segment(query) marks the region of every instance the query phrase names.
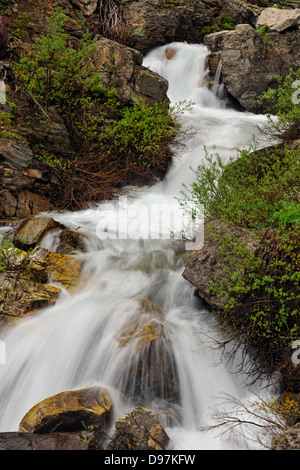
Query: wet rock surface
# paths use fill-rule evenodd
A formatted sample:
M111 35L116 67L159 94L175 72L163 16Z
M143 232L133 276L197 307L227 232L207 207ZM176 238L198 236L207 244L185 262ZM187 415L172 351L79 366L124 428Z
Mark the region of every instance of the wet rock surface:
M286 76L293 65L299 63L300 59L300 52L296 44L299 44L300 36L300 31L297 29L283 33L267 32L267 38L262 36L257 30L248 24L241 24L236 27L234 31L227 31L214 33L210 34L205 37L205 43L211 52L218 54L218 58L222 65L222 80L229 95L239 102L242 107L247 110L254 113L261 113L266 111L259 101L262 94L270 87L276 87L275 75Z
M110 423L112 416L112 404L107 390L99 387L93 387L91 388L62 392L52 397L47 398L33 407L22 419L19 426L19 432L23 432L41 434L45 434L55 432L74 432L86 429L90 427L99 431L105 431Z

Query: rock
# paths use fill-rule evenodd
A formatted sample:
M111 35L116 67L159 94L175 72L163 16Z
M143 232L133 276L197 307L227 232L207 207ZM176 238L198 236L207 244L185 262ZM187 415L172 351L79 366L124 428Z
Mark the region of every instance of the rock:
M192 252L188 260L187 264L183 273L183 277L196 287L199 297L203 299L211 308L217 308L226 300L220 298L211 292L211 283L220 283L222 280L230 277L231 271L228 271L228 267L227 262L220 250L221 246L220 241L215 239L215 233L220 237L228 233L241 241L245 242L248 249L254 252L258 246L258 242L255 238L253 231L231 226L219 220L205 221L205 231L204 244L201 250Z
M33 155L32 151L27 144L23 141L16 140L10 139L0 139L0 158L4 159L11 168L16 169L23 169L28 167L32 163Z
M65 255L58 253L56 253L44 248L39 248L29 255L28 265L30 269L38 269L44 271L50 279L52 283L57 283L67 290L73 290L77 288L82 280L80 278L83 265L71 255Z
M115 426L116 430L114 436L106 450L149 450L156 451L167 450L170 439L161 425L153 413L149 410L142 407L138 407L123 417L116 421Z
M283 451L288 450L300 450L300 422L293 427L290 428L274 437L273 437L270 450L279 450Z
M230 17L234 19L236 24L242 24L246 23L251 25L251 26L255 27L257 19L263 9L256 5L251 2L247 2L244 0L222 0L222 12L227 13Z
M0 299L0 309L1 321L7 323L20 319L26 314L30 314L41 308L43 308L55 303L61 291L61 287L71 291L77 288L81 281L82 264L70 255L64 255L52 252L44 248L38 248L29 254L16 248L12 248L9 254L8 267L6 271L0 273L0 288L2 291L2 296ZM51 285L51 283L59 284L59 287Z
M213 8L196 0L175 0L168 4L163 0L140 0L137 2L133 0L125 0L122 4L125 19L127 26L131 46L144 54L155 47L176 41L180 42L185 41L199 43L202 38L200 30L203 26L211 23L213 15Z
M48 212L51 208L51 204L47 197L25 190L14 190L10 191L6 189L2 189L4 190L0 190L0 218L16 218L20 219L36 215L42 212Z
M71 255L65 255L49 251L45 259L46 269L50 277L52 283L57 283L64 288L70 291L75 290L80 285L81 279L80 277L82 269L82 264Z
M59 235L59 243L55 251L60 254L70 254L78 252L86 252L86 239L85 235L79 232L73 231L67 228L63 228Z
M124 103L137 101L139 98L142 102L154 104L157 101L161 102L167 100L168 83L166 80L142 66L143 57L141 53L128 47L105 38L101 38L96 44L97 48L93 60L95 67L102 71L103 85L111 89L115 89L117 97Z
M266 25L269 31L273 31L282 32L290 28L297 28L300 24L300 9L281 9L269 7L262 11L257 20L256 24L256 28L264 27L262 26Z
M112 418L112 404L107 390L99 387L93 387L85 389L62 392L56 395L43 400L28 411L21 421L19 427L19 432L29 433L44 434L56 432L74 432L83 430L91 427L99 432L106 431Z
M14 245L24 250L35 247L48 231L53 229L59 227L63 228L63 226L52 218L48 217L33 217L23 221L17 229L14 235L13 240Z
M6 25L2 16L0 16L0 58L2 58L5 54L7 49L8 43L8 33Z
M61 450L65 451L68 450L89 450L93 436L88 439L80 433L66 433L40 434L33 434L13 432L8 432L6 433L0 433L0 450L15 451L40 450L38 451Z
M45 283L43 278L43 274L41 274L41 280L33 279L33 271L16 271L0 272L0 288L3 295L0 301L0 309L1 321L7 324L17 320L23 317L23 315L31 313L41 308L47 307L56 301L60 293L60 289Z
M149 403L155 399L167 400L171 403L178 404L180 401L180 385L171 342L164 325L164 313L157 306L147 299L139 299L136 310L132 315L131 320L128 324L122 325L122 329L117 337L119 343L125 357L124 366L117 379L118 383L118 389L122 390L125 396L131 400L145 403Z
M93 15L97 8L98 4L98 0L71 0L72 3L80 8L84 15L89 16Z
M295 63L299 63L300 57L300 52L298 47L300 36L300 30L284 33L269 33L267 42L254 28L246 24L244 25L238 25L234 31L230 31L212 34L205 37L205 43L211 52L219 53L220 59L222 62L222 81L229 96L236 100L245 109L251 112L258 113L268 112L259 102L261 95L270 87L276 87L278 84L274 77L280 75L284 78L289 72L290 67Z

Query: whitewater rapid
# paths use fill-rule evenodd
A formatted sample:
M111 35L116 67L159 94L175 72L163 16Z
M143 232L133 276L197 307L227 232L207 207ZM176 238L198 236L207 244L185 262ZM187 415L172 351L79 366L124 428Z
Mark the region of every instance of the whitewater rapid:
M128 190L125 209L110 203L72 213L46 213L70 228L85 233L88 240L88 252L77 256L85 262L84 283L78 291L71 294L64 291L55 305L41 310L23 320L0 336L6 347L6 364L0 365L0 432L17 431L22 418L33 405L46 398L62 391L87 387L96 383L108 387L113 401L116 419L132 409L134 404L121 393L129 379L124 374L125 365L132 359L133 350L119 347L118 338L131 321L135 321L140 299L146 299L164 313L164 332L169 341L164 346L167 354L173 355L180 380L181 403L179 412L183 419L179 425L166 427L173 449L238 449L256 446L245 439L221 438L217 433L200 431L202 426L212 423L212 414L218 405L218 395L226 393L244 402L257 398L255 393L264 393L261 388L247 389L244 374L233 374L212 344L215 334L215 321L195 294L195 288L182 278L186 257L171 238L159 239L149 223L150 207L177 206L184 184L189 185L195 178L193 170L204 160L205 148L210 152L217 152L225 159L236 154L238 149L253 144L253 135L260 139L258 127L266 117L237 111L228 106L218 86L210 91L205 84L207 49L202 45L190 45L183 43L174 43L151 51L144 59L144 66L166 78L169 83L168 95L172 105L187 100L193 104L180 117L181 125L193 134L183 147L164 180L151 187L135 191ZM149 398L147 405L154 410L161 408L162 403L173 412L175 408L160 396ZM54 233L43 240L42 246L55 250L56 239ZM140 236L129 238L119 236L131 224ZM169 61L165 54L166 47L175 49L175 56ZM167 365L162 364L159 373L167 378ZM116 213L120 224L116 235Z

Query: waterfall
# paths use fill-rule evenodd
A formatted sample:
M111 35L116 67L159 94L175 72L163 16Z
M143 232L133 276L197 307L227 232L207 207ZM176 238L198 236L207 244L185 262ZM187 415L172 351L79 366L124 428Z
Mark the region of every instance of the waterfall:
M215 321L195 294L195 289L182 277L186 256L171 237L159 237L149 222L151 207L174 206L184 183L188 185L195 178L192 168L196 168L205 156L204 145L210 152L218 151L225 159L236 153L236 149L251 144L253 133L258 136L257 127L265 117L235 111L226 106L218 96L206 87L204 79L206 72L205 65L208 51L204 46L175 43L155 49L144 58L144 65L167 79L169 83L169 98L173 104L185 100L193 102L180 118L182 127L194 132L164 179L152 187L128 193L126 212L118 203L106 203L79 212L49 213L52 217L72 229L79 228L90 240L88 253L77 255L85 260L84 283L77 292L63 292L55 305L40 310L7 330L1 337L6 346L6 363L0 366L0 432L17 431L22 418L33 405L46 398L62 391L86 387L98 383L110 389L116 419L141 403L154 411L165 426L174 449L218 449L247 448L247 440L236 443L199 430L202 425L210 423L211 410L216 407L218 394L227 393L244 400L255 397L255 391L245 388L243 374L231 374L208 338L215 335ZM119 234L128 226L135 227L139 237L123 237ZM141 341L142 333L149 329L156 339L153 343ZM55 246L56 233L43 241L45 247ZM166 55L167 47L176 52L170 60ZM120 224L116 234L116 213ZM151 221L155 223L155 210Z
M212 91L214 95L215 95L221 100L225 98L224 87L224 86L221 82L222 62L222 60L220 60L217 68L214 80Z

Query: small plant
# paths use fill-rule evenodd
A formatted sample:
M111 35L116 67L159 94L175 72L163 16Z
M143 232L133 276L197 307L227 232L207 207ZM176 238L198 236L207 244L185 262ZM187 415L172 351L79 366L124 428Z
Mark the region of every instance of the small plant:
M270 88L263 94L260 100L261 104L269 110L269 112L276 116L276 118L270 114L268 125L262 131L267 134L282 141L286 141L295 140L300 138L300 107L298 98L300 85L300 66L296 68L290 68L289 73L285 78L278 76L275 77L278 83L278 88Z
M269 30L268 24L267 26L266 24L262 26L261 27L256 29L256 32L266 41L268 40L268 36L267 34Z

